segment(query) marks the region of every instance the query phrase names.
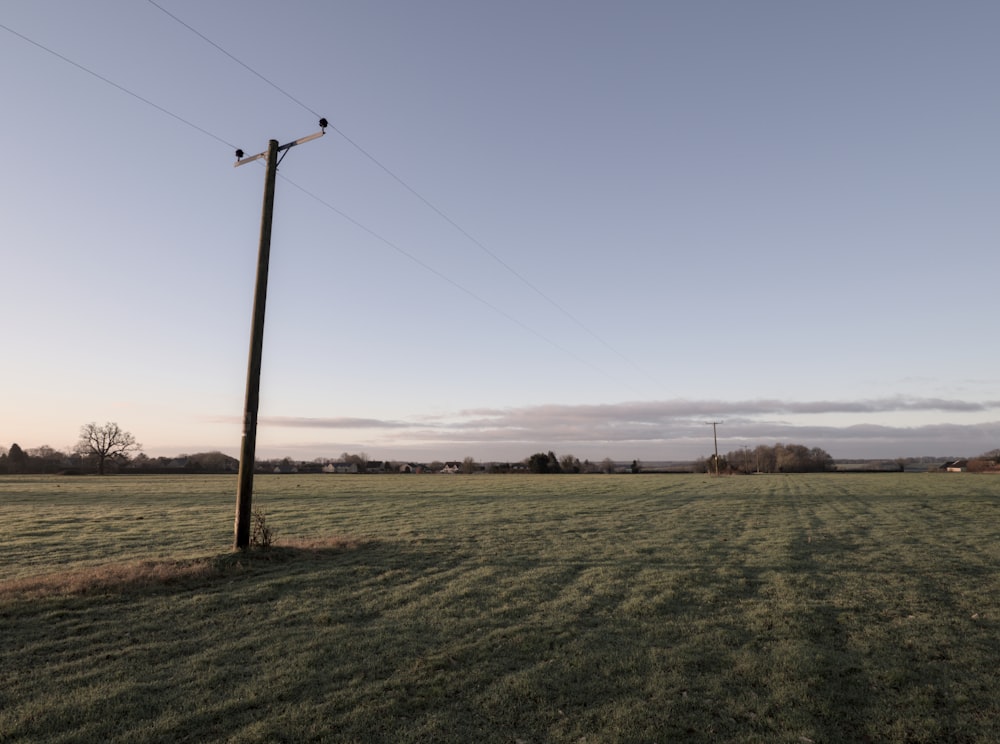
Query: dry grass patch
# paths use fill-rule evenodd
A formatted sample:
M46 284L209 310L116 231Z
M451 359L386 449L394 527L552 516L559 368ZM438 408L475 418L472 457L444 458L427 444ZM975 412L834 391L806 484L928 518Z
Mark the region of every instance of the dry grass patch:
M127 594L161 590L166 587L188 588L245 573L263 565L296 561L314 562L363 547L366 542L346 537L334 537L293 541L283 545L183 560L148 560L106 564L11 580L0 583L0 600L108 594Z
M0 584L0 599L23 598L39 598L56 596L101 594L111 592L133 592L175 584L203 581L216 577L219 573L218 562L210 558L182 561L146 561L90 567L41 576L17 579Z

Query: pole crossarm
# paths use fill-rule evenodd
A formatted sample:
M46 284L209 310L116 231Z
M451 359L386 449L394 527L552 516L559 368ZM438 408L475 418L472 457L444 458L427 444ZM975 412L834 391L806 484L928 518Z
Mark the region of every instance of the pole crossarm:
M283 152L293 147L319 138L325 135L325 130L303 137L291 142L281 145L277 148L277 152ZM237 150L237 160L234 164L234 168L257 160L268 157L268 151L264 151L255 155L243 157L241 150Z
M265 151L252 156L244 157L238 157L237 161L234 163L234 167L238 167L257 160L268 157L268 153Z

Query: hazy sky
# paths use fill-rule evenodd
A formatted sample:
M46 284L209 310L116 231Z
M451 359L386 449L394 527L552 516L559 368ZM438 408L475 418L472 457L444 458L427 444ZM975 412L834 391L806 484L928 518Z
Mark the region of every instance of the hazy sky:
M282 3L240 0L5 0L0 9L0 132L3 136L0 445L70 447L83 423L113 421L135 434L151 456L216 449L238 455L264 174L260 162L233 169L235 147L254 153L317 131L319 114L332 123L325 137L289 151L278 172L257 454L308 459L361 451L376 459L521 459L540 449L592 458L670 460L709 454L715 419L722 451L782 441L823 447L835 457L977 454L1000 446L1000 345L997 341L1000 197L1000 4L990 1L682 2L319 0Z

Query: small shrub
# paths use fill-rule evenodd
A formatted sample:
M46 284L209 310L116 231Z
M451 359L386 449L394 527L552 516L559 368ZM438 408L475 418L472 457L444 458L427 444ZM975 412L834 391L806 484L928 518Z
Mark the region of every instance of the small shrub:
M259 509L252 510L252 519L250 543L251 547L263 550L267 550L271 548L274 542L274 533L273 529L267 522L265 513Z

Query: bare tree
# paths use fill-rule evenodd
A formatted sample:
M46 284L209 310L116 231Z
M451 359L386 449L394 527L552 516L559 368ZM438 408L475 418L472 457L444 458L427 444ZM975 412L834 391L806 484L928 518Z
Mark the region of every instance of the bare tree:
M141 446L131 433L121 430L117 423L109 422L102 426L98 426L94 422L81 427L80 438L75 450L81 455L93 457L97 460L99 474L104 476L107 460L128 460L130 453L141 451Z
M561 456L560 463L561 468L564 473L579 473L581 470L581 465L580 460L571 454Z
M357 466L358 472L362 473L366 472L369 459L369 455L364 452L353 454L342 452L340 460L348 464L353 464Z

